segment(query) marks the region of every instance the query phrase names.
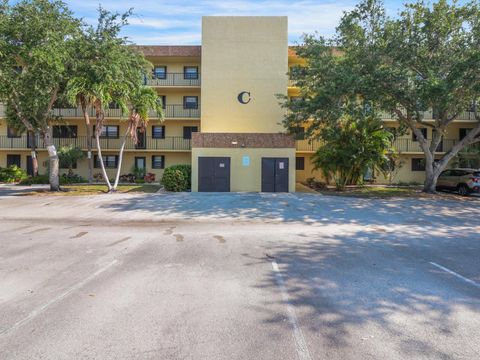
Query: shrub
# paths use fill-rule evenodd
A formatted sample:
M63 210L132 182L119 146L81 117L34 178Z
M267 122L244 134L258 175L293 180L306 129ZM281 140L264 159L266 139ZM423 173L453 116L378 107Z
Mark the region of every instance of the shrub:
M93 176L94 181L97 182L102 182L104 181L103 176L101 173L95 173Z
M85 183L88 181L81 176L77 174L71 173L70 172L67 174L63 174L60 178L60 183L63 184L68 184Z
M130 173L126 174L124 174L120 176L120 182L125 183L134 183L136 179L136 176L134 174Z
M18 184L28 186L35 184L49 184L49 176L47 175L38 175L36 176L31 176L23 180Z
M191 165L175 165L165 169L163 175L161 182L167 191L179 192L183 191L187 191L191 189Z
M311 188L317 190L325 190L327 187L326 183L318 181L313 177L311 177L306 179L306 185Z
M147 183L151 183L155 182L156 177L154 173L147 173L144 177L145 182Z
M12 183L20 181L25 179L28 177L25 170L22 169L15 165L10 165L9 167L5 168L0 168L0 182Z

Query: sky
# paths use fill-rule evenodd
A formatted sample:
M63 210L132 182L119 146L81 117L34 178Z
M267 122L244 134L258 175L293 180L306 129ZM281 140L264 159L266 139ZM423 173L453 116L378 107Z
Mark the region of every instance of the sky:
M201 41L201 17L205 15L231 15L246 16L251 15L274 16L289 16L289 41L291 45L300 43L302 34L316 32L327 37L332 35L343 13L352 9L357 1L345 0L252 0L226 0L222 1L204 0L100 0L93 1L87 0L64 0L75 14L89 23L95 23L97 15L96 11L99 5L110 11L124 12L133 7L134 14L130 19L130 25L125 28L122 34L136 44L155 45L199 45ZM401 0L387 0L385 2L389 15L395 15L401 5Z

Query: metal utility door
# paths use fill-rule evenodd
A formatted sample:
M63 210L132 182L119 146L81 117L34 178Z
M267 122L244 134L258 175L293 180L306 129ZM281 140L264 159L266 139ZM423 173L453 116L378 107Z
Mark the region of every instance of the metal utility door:
M262 192L288 192L289 178L289 158L262 158Z
M198 157L198 192L230 192L230 158L226 157Z

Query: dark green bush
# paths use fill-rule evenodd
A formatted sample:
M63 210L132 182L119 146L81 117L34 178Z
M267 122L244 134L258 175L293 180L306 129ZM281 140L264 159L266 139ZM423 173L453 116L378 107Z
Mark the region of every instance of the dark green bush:
M0 182L12 183L20 181L25 179L28 177L25 170L22 169L15 165L12 165L6 168L0 168Z
M31 176L23 180L18 184L20 185L24 185L43 184L49 184L49 179L48 175L39 175L34 177L32 176Z
M60 182L62 185L75 184L81 183L85 183L88 181L81 176L77 174L71 173L67 173L69 174L63 174L60 178Z
M167 191L179 192L183 191L187 191L191 189L191 165L175 165L165 169L163 175L161 183Z

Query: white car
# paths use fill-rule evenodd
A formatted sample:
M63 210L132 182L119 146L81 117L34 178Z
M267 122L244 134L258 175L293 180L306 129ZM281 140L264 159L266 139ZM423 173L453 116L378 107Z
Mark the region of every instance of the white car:
M471 193L476 192L480 192L480 170L471 169L463 168L456 168L443 171L440 175L437 182L436 190L446 190L457 191L461 195L465 196Z

